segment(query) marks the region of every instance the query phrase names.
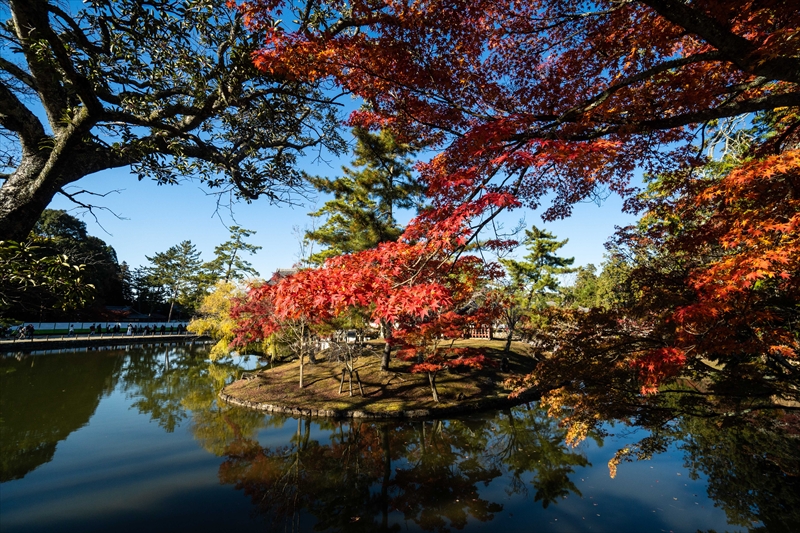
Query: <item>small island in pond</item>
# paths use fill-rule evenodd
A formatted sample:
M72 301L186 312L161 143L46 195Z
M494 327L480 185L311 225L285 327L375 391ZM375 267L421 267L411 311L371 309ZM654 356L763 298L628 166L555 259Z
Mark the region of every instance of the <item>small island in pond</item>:
M355 361L352 382L347 371L342 380L344 364L322 360L305 365L304 387L299 388L299 361L295 361L268 369L247 374L223 389L219 396L226 402L260 410L306 416L378 418L412 418L466 412L522 402L531 396L508 398L512 390L503 384L507 379L531 372L537 363L526 344L514 342L508 355L503 353L504 341L460 340L458 346L480 348L493 363L480 369L456 368L439 371L435 379L440 402L434 401L426 373L410 373L412 363L392 358L389 371L380 371L382 343L367 351ZM503 364L503 356L507 357L507 364Z

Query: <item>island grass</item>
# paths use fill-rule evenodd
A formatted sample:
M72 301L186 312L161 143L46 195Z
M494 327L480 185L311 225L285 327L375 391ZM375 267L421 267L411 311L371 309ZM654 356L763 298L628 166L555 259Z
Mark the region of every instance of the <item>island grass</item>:
M389 371L381 372L380 367L382 343L373 343L371 352L357 360L355 365L364 391L363 397L354 378L352 397L347 375L340 395L339 390L343 363L325 361L312 364L306 362L304 372L304 387L299 389L299 362L297 361L253 373L249 379L241 379L226 387L223 392L240 401L299 409L338 411L366 411L374 413L387 413L425 409L438 409L507 398L509 391L502 386L507 378L532 371L536 363L527 345L514 342L509 357L508 371L501 371L502 349L505 342L477 339L456 341L454 346L480 348L486 356L497 364L480 370L468 369L443 370L436 374L440 403L434 402L426 374L411 374L408 370L412 364L392 358Z

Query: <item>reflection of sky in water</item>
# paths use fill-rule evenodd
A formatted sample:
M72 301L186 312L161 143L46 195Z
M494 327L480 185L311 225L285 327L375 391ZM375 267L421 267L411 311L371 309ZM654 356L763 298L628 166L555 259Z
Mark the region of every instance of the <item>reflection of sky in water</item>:
M550 531L571 531L591 529L597 531L642 531L644 523L647 531L691 531L718 528L725 514L713 506L713 502L707 498L704 481L692 481L682 466L682 453L673 449L648 461L621 464L614 479L609 477L607 463L617 449L630 441L607 438L602 449L589 439L576 448L585 453L592 467L577 467L573 479L582 496L572 494L543 511L540 505L511 501L502 514L513 513L516 519L531 515L530 520L545 520ZM726 526L729 531L736 530Z
M143 413L131 404L147 396L146 379L134 386L120 377L112 392L103 394L89 421L58 442L53 459L35 468L22 478L0 485L0 521L2 531L197 531L264 531L268 525L239 487L220 482L220 464L224 460L197 444L198 413L185 407L189 393L175 405L186 411L173 432L166 432L151 413ZM527 494L509 494L509 477L500 475L487 484L476 482L480 497L503 507L488 523L469 517L465 531L652 531L741 530L726 523L725 514L707 497L705 479L691 480L683 464L683 453L673 447L649 461L620 463L616 478L610 479L607 464L617 449L640 439L646 433L611 427L622 436L606 438L602 448L589 438L571 452L585 455L592 467L575 466L569 477L582 495L572 493L545 508L535 501L532 487ZM270 428L267 417L247 413L248 420L261 420L250 432L260 447L273 449L288 445L298 430L297 420L289 419ZM191 400L202 407L209 428L216 422L223 433L229 422L239 423L238 410L218 406L206 397ZM188 359L177 350L171 355L169 372L177 379L209 364L201 355ZM309 438L323 446L331 444L331 432L315 422L311 424ZM418 525L394 510L388 520L410 530L419 530ZM163 357L151 356L141 368L163 374ZM299 530L311 530L314 519L302 510ZM185 386L182 381L165 381L158 393ZM392 460L393 473L409 466L408 458ZM256 368L258 360L254 356L242 364L248 369ZM523 472L520 479L529 485L535 473ZM117 353L123 364L130 350ZM4 403L2 409L22 408ZM220 442L229 442L231 437L220 436Z
M586 455L591 466L583 467L577 466L570 477L582 495L572 493L544 509L540 502L534 502L533 490L526 497L519 495L509 495L507 478L497 478L480 491L482 497L490 501L501 503L503 508L492 521L484 524L473 520L470 524L469 531L551 531L555 532L594 531L629 532L652 531L683 531L690 532L724 528L725 532L745 530L728 524L723 511L714 507L714 502L707 496L705 479L692 480L683 466L683 453L671 446L666 453L655 455L652 460L620 464L615 479L610 478L607 464L616 450L645 436L646 431L626 431L626 436L605 438L603 448L589 438L572 450ZM530 481L533 474L525 473L522 480Z

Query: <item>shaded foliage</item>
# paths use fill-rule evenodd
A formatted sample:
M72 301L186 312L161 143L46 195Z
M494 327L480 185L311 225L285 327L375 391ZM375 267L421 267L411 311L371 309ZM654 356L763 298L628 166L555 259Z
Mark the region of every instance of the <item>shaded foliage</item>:
M0 14L6 18L0 29L5 46L0 61L0 155L0 182L0 239L23 240L56 194L63 194L84 208L93 209L92 195L105 195L108 191L91 192L67 187L88 175L108 169L128 167L141 179L152 178L161 184L176 184L191 176L197 178L219 194L222 202L266 197L269 201L294 203L304 189L302 175L294 165L305 148L326 147L337 153L344 148L332 96L318 84L307 84L285 76L270 76L254 68L250 56L266 34L246 32L241 17L221 0L198 2L118 0L63 4L45 0L12 0L0 8Z

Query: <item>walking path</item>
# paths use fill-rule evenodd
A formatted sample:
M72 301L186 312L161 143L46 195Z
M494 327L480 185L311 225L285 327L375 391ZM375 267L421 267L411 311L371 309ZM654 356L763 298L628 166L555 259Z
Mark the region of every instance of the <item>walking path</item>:
M204 338L191 333L140 334L128 335L122 333L114 333L63 335L36 335L29 339L0 339L0 352L12 352L62 348L67 347L101 346L159 343L193 342Z

